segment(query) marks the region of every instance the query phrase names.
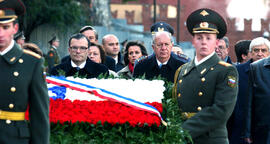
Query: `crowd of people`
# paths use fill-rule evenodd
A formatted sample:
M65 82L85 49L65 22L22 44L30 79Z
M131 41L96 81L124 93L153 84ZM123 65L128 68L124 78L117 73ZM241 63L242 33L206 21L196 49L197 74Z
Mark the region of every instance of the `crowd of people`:
M225 20L216 12L210 9L204 8L196 10L189 15L185 24L192 37L192 44L195 49L195 57L192 59L186 56L180 46L173 41L174 29L165 22L157 22L151 26L153 54L149 54L142 41L134 40L126 41L122 50L120 50L120 43L116 35L108 34L102 37L102 43L98 44L98 33L93 26L83 26L78 32L70 36L68 43L68 55L62 58L58 55L59 40L57 36L53 36L49 43L48 53L44 54L36 44L24 42L25 38L22 32L18 32L19 27L16 18L26 12L23 3L19 0L0 1L0 64L2 68L0 72L0 89L2 93L0 97L0 143L49 143L49 128L48 113L49 101L46 83L43 75L44 71L49 75L58 76L75 76L85 78L95 78L101 75L119 77L130 79L141 78L150 79L159 78L174 84L173 95L177 98L179 107L184 119L182 127L189 132L195 144L242 144L246 143L263 144L270 144L270 122L268 100L270 100L270 43L268 39L263 37L258 37L251 40L241 40L234 45L237 62L233 63L229 55L230 46L229 39L226 35L227 27ZM30 127L25 121L23 116L29 106ZM13 132L16 128L20 129L18 134Z

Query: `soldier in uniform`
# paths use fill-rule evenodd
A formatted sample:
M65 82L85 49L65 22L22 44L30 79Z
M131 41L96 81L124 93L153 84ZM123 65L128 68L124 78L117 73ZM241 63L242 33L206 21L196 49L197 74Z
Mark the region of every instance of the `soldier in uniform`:
M52 68L60 63L59 55L58 54L57 49L59 46L59 40L56 36L52 36L54 37L48 42L50 45L49 51L48 52L46 56L46 58L48 66L48 71L50 72Z
M48 144L49 142L50 127L49 122L49 101L48 92L43 72L43 59L37 54L28 50L21 49L17 43L13 39L14 34L18 31L18 24L16 21L17 17L25 12L24 4L19 0L2 0L0 3L0 68L0 120L0 143L3 144ZM29 109L29 123L25 119L25 113L28 107Z
M19 31L16 35L15 33L14 40L15 40L17 44L19 44L20 47L23 47L24 42L25 44L25 38L24 33L22 30L20 33Z
M210 9L202 8L204 9L199 9L190 14L187 19L187 26L188 30L193 36L192 43L196 50L196 57L190 62L185 64L177 69L174 79L174 93L178 100L178 104L183 116L186 120L183 122L182 127L189 132L195 144L229 144L227 134L226 123L232 112L236 101L238 86L238 74L236 68L232 65L225 62L220 59L215 52L215 48L218 43L218 39L222 38L226 33L227 30L225 21L218 13Z

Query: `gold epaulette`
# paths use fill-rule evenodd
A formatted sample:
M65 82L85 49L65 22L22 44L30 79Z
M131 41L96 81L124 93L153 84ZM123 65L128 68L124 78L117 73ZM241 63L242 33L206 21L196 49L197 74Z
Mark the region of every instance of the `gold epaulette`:
M219 61L220 62L218 64L222 65L226 67L228 67L232 65L223 61Z
M23 49L23 52L30 55L35 57L39 59L42 57L38 54L29 50Z

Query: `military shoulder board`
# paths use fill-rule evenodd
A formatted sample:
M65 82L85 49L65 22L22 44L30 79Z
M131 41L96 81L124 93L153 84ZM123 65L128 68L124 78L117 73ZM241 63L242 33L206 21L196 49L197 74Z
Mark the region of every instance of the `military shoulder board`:
M223 61L219 61L219 64L224 66L227 67L231 66L232 65Z
M29 50L23 49L23 52L27 54L35 57L39 59L42 57L38 54Z

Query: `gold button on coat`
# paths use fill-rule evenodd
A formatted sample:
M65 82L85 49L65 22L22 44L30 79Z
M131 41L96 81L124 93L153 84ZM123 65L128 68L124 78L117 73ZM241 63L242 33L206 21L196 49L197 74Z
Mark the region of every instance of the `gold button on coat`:
M182 83L182 79L180 79L179 82L180 85Z
M11 122L11 120L6 120L6 124L10 124Z
M178 97L182 96L180 95L182 94L178 93Z
M200 111L203 109L199 106L198 108L197 106L197 110Z
M15 92L16 90L16 88L15 87L11 87L10 90L11 92Z
M201 96L204 94L201 92L199 92L198 95Z
M9 108L11 109L14 108L14 104L9 104Z
M205 80L204 76L202 79L201 77L201 81L204 82Z
M17 77L19 74L16 70L13 74L13 75Z
M19 63L23 63L23 59L19 59Z

